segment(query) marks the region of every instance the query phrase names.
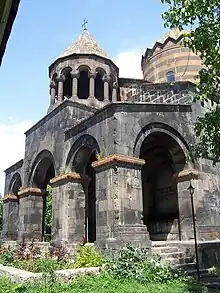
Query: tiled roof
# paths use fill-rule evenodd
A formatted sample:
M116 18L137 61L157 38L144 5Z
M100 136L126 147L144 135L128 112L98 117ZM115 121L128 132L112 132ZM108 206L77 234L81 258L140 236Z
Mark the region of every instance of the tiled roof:
M163 44L168 37L170 37L176 40L182 35L185 33L189 32L185 30L180 31L178 28L172 28L169 32L162 36L158 42L159 42Z
M87 29L84 29L82 33L58 58L60 58L68 56L74 54L94 54L103 57L108 58L108 56L105 51L104 51L90 34Z

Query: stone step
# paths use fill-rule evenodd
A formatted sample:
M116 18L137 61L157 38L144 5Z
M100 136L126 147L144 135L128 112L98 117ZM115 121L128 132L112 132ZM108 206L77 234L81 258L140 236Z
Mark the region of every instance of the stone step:
M152 247L166 247L170 245L170 242L166 241L152 241Z
M172 266L177 264L184 263L184 259L183 258L173 257L168 257L170 258L166 258L164 259L166 263Z
M175 252L179 252L179 248L177 247L169 247L157 246L159 247L155 246L157 247L152 247L152 252L156 254L167 253Z
M196 269L196 263L192 262L188 262L190 263L179 264L175 264L177 265L173 266L173 268L178 270L187 271Z
M175 258L179 259L177 258L183 258L184 254L184 253L179 251L177 252L160 253L160 256L164 259Z

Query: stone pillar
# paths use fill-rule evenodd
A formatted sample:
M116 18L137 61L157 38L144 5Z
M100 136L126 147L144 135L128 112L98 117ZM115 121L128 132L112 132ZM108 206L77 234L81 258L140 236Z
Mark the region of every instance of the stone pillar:
M50 94L51 100L50 98L50 103L52 106L55 102L56 90L56 84L52 81L50 85Z
M66 77L62 76L58 78L57 77L58 85L58 103L61 103L63 100L63 86L65 79L65 78Z
M94 98L95 96L95 81L96 75L95 73L91 73L90 71L89 76L90 81L89 90L89 98Z
M109 101L109 81L110 81L108 77L106 76L103 77L104 87L104 101L107 101L105 102Z
M190 180L192 179L197 180L199 177L199 173L197 170L191 169L186 169L174 175L174 180L178 181L177 182L178 197L179 209L179 224L180 240L184 240L194 239L193 228L192 211L190 195L188 188L190 184ZM196 203L194 200L195 205L196 207ZM195 193L196 195L196 191L195 189ZM196 208L195 206L195 210L196 212Z
M15 241L17 240L18 232L18 219L19 209L18 200L17 196L11 195L6 195L3 199L3 213L2 226L3 224L2 231L2 239L5 241Z
M42 232L43 220L42 222L43 214L43 202L42 191L38 188L27 187L18 192L19 202L19 223L18 240L21 241L42 241Z
M53 189L52 190L53 199L52 206L52 239L51 244L55 246L59 245L60 242L70 243L79 243L85 235L85 194L82 187L82 180L81 176L77 173L67 173L51 179L50 183Z
M111 155L93 163L92 165L96 171L96 217L97 245L103 248L115 248L126 245L128 242L139 246L150 247L149 233L148 233L147 228L142 221L142 213L143 209L142 194L141 169L145 161L137 158L119 155Z
M116 82L113 83L112 98L112 102L116 102L117 100L117 95L118 83Z
M77 93L78 89L78 85L79 71L78 71L71 73L72 81L72 98L70 99L74 100L77 100L78 98Z

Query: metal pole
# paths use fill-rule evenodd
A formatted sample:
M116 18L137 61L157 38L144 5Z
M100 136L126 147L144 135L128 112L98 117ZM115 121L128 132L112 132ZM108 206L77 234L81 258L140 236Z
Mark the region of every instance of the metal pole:
M193 226L194 233L195 249L196 262L197 274L197 281L200 282L200 272L199 265L198 248L197 241L196 224L196 220L194 206L193 193L194 195L194 188L191 183L190 181L190 185L188 189L190 193L191 201L192 214Z

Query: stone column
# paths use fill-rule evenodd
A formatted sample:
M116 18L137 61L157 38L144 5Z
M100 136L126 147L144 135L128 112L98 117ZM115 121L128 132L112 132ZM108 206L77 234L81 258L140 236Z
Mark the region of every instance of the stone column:
M112 102L116 102L117 100L117 95L118 83L116 82L113 83L112 98Z
M50 85L50 97L51 95L50 103L52 106L55 102L56 90L56 84L52 81Z
M3 223L2 232L2 239L5 241L15 241L17 240L18 232L18 219L19 209L18 200L17 196L11 195L6 195L3 199L3 214L2 225Z
M96 73L94 73L90 72L89 75L90 82L89 91L89 98L94 98L95 96L95 83Z
M51 244L55 246L59 245L60 242L70 243L79 243L85 235L85 194L82 187L82 180L81 176L77 173L73 173L75 172L61 175L50 180L50 182L53 189L52 190L53 199L52 206L52 239Z
M18 192L19 202L19 223L18 240L21 241L25 240L26 241L42 241L42 231L43 203L43 199L41 189L37 188L28 187Z
M126 245L128 242L139 246L150 247L149 233L148 233L147 228L142 221L142 213L143 209L142 196L141 169L145 161L137 158L119 155L114 154L97 161L92 164L96 171L96 217L97 245L103 248L114 248Z
M174 180L176 180L177 184L178 195L179 211L179 222L180 240L184 240L194 239L193 228L192 211L190 195L188 188L190 184L190 180L193 179L197 180L199 177L199 173L197 170L191 169L186 169L174 175ZM195 205L196 207L196 202L194 200ZM196 194L196 190L195 189L195 193L194 196Z
M63 76L61 76L57 78L58 84L58 103L61 103L63 100L63 86L65 79L65 77Z
M105 102L109 101L109 83L110 79L106 76L103 77L104 87L104 101L107 101Z
M72 98L70 99L74 100L77 100L78 98L77 93L78 89L78 85L79 71L78 71L71 73L72 81Z

